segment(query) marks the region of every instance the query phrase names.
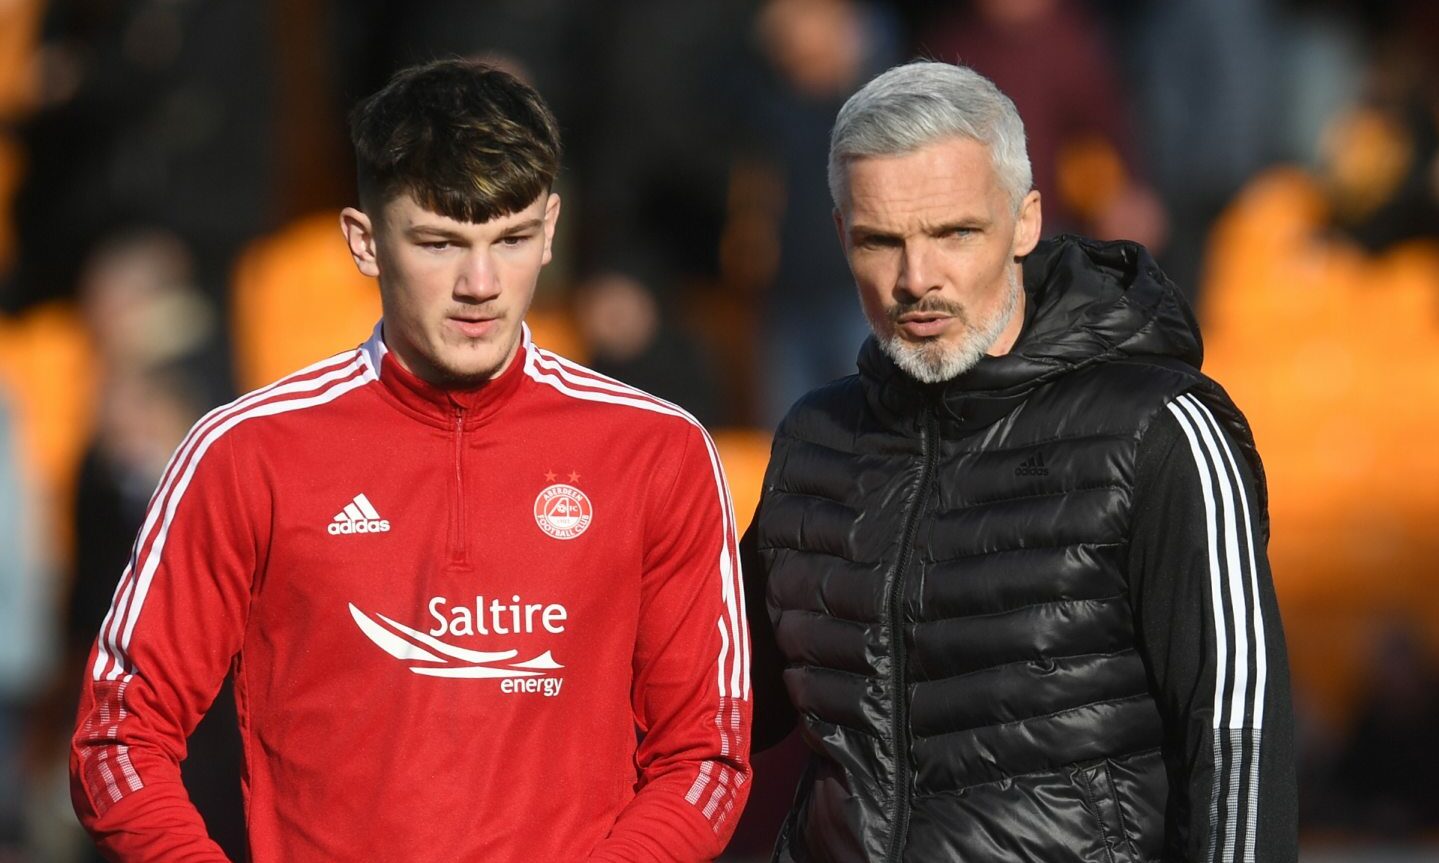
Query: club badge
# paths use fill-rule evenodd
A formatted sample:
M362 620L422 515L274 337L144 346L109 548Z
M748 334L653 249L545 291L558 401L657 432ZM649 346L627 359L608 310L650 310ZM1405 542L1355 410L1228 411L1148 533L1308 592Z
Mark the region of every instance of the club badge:
M586 531L592 520L592 505L586 494L571 484L555 483L543 489L534 502L534 517L539 528L553 538L564 540L574 539Z

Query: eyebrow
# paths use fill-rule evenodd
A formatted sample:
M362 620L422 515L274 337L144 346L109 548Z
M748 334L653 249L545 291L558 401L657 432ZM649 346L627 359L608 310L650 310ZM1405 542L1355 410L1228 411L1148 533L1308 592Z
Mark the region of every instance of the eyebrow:
M938 236L957 229L969 229L982 230L988 228L991 224L991 220L976 216L965 217L937 225L924 228L923 233L932 236ZM853 238L891 239L896 240L903 238L903 234L862 224L855 224L848 231Z
M502 235L507 236L526 231L535 229L543 224L543 219L539 217L535 217L511 226L504 231Z
M854 238L895 239L900 239L902 235L892 232L860 224L850 225L849 232L850 236Z
M941 235L959 229L981 230L990 227L991 220L976 216L962 218L929 228L927 232L932 235Z
M404 234L412 239L429 238L438 238L459 241L464 241L466 238L463 232L438 225L420 224L407 227ZM534 217L507 227L500 236L512 236L539 228L543 223L543 219L539 217Z
M413 237L436 237L454 239L462 239L462 235L457 231L451 230L440 226L424 225L418 225L407 228L405 231L406 236Z

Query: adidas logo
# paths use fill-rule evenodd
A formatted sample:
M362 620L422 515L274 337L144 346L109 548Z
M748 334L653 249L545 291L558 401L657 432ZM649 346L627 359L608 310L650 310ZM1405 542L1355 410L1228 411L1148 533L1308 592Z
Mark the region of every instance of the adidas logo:
M1043 461L1043 457L1041 453L1035 453L1015 469L1015 476L1047 476L1049 472Z
M337 514L327 528L328 532L333 535L388 532L391 528L389 521L382 519L374 507L364 494L360 493Z

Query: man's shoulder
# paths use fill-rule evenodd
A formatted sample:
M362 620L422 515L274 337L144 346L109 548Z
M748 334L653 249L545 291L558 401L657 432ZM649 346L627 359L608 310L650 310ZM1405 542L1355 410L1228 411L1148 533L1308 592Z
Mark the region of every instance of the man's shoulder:
M1181 361L1164 357L1132 357L1075 372L1068 386L1055 389L1049 397L1059 399L1061 407L1071 408L1077 404L1100 405L1102 410L1085 411L1087 421L1117 434L1136 433L1154 445L1173 439L1180 431L1175 419L1182 416L1181 405L1188 405L1190 411L1202 411L1214 419L1216 427L1233 439L1257 473L1262 474L1252 432L1244 415L1222 386L1199 370Z
M858 375L850 375L830 382L807 393L794 403L779 424L776 434L780 437L821 438L837 428L853 428L867 409L865 393Z
M1091 365L1053 379L1050 389L1055 398L1078 399L1104 405L1107 410L1117 410L1129 406L1144 412L1162 409L1167 402L1179 394L1193 388L1214 386L1201 371L1181 360L1162 356L1130 356Z
M1133 356L1095 365L1059 379L1062 395L1069 398L1081 397L1096 400L1110 408L1131 404L1145 411L1163 410L1175 399L1186 393L1192 393L1203 401L1227 414L1239 412L1222 385L1198 369L1181 360L1170 357Z
M690 433L703 431L703 426L684 408L622 381L605 375L550 350L532 344L527 347L522 373L528 378L532 392L543 404L542 411L565 413L567 422L601 424L607 428L640 435L674 435L683 437Z
M195 424L191 434L228 439L232 445L247 440L245 431L288 421L299 421L298 428L321 428L324 418L342 398L376 379L375 370L369 357L361 349L352 349L331 356L300 369L267 385L254 389L210 411Z

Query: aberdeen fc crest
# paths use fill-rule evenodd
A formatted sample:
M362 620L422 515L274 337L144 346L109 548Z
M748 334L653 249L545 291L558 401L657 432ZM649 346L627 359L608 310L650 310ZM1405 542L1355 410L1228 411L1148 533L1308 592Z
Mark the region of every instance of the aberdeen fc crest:
M534 502L534 517L539 528L553 538L564 540L574 539L586 531L591 522L593 514L591 502L584 492L570 484L554 483L542 490Z

